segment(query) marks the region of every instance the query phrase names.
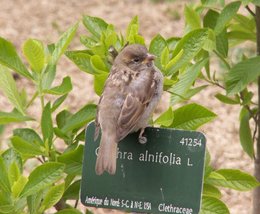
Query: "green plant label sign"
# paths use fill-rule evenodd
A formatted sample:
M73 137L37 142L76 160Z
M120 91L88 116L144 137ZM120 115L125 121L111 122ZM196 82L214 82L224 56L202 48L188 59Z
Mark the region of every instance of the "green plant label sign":
M100 138L94 143L94 122L87 126L86 135L86 143L84 155L83 171L81 189L81 201L84 205L97 207L117 209L128 211L147 213L168 213L197 214L200 209L205 153L205 146L206 140L204 135L200 132L158 128L146 128L145 135L148 139L145 145L138 143L138 133L134 133L127 136L123 141L119 143L116 174L112 176L105 172L102 176L97 176L95 172L95 165Z

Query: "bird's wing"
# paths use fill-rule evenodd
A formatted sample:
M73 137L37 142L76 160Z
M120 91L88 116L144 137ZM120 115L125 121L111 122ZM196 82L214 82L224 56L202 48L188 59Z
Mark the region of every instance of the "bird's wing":
M155 88L153 83L153 79L151 77L151 81L149 81L145 84L143 86L142 90L138 89L140 88L135 88L130 91L127 95L125 99L118 119L117 126L117 136L120 141L122 139L133 130L144 112L150 101L155 92Z
M96 112L95 125L94 141L96 141L99 135L100 129L99 114L99 107L102 101L103 97L103 92L101 95L98 103ZM108 77L108 79L110 78L111 74L111 72ZM107 83L107 81L104 86L105 89Z

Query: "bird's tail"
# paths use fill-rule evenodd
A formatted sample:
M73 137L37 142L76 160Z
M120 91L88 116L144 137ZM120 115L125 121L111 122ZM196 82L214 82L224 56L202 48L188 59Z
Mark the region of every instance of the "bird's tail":
M98 153L97 157L96 166L96 174L99 175L103 174L104 171L106 171L110 174L112 175L115 174L116 170L117 149L118 143L110 137L112 136L107 137L102 135Z

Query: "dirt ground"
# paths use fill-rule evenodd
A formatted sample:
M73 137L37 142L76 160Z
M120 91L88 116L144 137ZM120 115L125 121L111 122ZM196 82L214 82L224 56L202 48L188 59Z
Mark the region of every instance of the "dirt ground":
M184 29L184 25L183 14L184 4L192 1L178 1L159 3L155 3L151 0L89 0L85 1L73 0L58 0L54 1L46 0L0 0L0 36L10 40L17 48L21 54L21 46L27 38L36 38L42 40L45 44L57 41L59 34L81 18L83 14L101 17L105 19L108 23L113 23L118 31L124 32L128 23L134 15L138 15L140 20L140 32L149 40L158 33L166 37L173 36L182 36ZM209 124L205 125L201 130L206 134L208 147L212 156L212 162L215 168L232 168L241 169L251 173L253 169L252 161L243 153L239 143L238 132L238 126L239 108L232 106L226 106L219 102L214 97L218 90L217 88L208 88L193 98L194 101L209 108L213 111L218 114L217 119ZM62 77L66 75L71 76L74 87L67 104L70 109L74 109L89 101L96 101L97 97L93 93L91 77L77 69L76 67L64 57L60 61L58 68L58 82L60 82ZM232 214L246 214L250 213L251 201L251 192L239 192L223 189L223 199L227 204ZM72 45L74 49L84 48L79 43L78 35L85 33L84 27L81 26ZM0 111L8 111L10 106L7 100L0 93ZM32 87L25 79L19 79L18 84L25 87L29 92ZM30 111L33 115L38 115L37 102ZM116 213L116 211L95 210L95 213Z

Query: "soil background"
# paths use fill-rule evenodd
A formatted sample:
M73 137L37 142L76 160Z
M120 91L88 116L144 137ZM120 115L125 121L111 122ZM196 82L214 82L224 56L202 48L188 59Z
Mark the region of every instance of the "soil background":
M24 41L29 38L36 38L42 41L46 44L55 42L58 40L60 33L64 32L67 28L82 18L83 14L101 17L109 23L114 24L117 30L124 33L127 25L134 15L138 15L140 23L140 32L146 39L147 45L153 36L159 33L164 37L177 36L183 35L185 25L184 20L184 5L194 3L194 1L172 1L138 0L87 0L83 1L77 0L58 0L54 1L46 0L0 0L0 36L5 38L12 42L16 47L21 57L21 47ZM206 125L201 130L207 135L207 145L212 157L212 163L215 168L231 168L240 169L252 173L253 169L253 163L244 153L239 143L238 126L239 108L235 106L228 106L219 102L214 96L220 89L211 87L206 89L191 100L205 106L215 112L219 116L214 121ZM81 71L67 59L63 56L59 63L57 71L57 82L61 82L62 78L67 75L71 76L74 87L66 104L71 111L76 110L85 103L92 101L97 101L98 97L94 94L92 84L93 82L92 77ZM229 207L231 214L246 214L250 213L251 201L251 192L239 192L230 190L222 189L223 195L223 199ZM79 40L79 36L86 33L85 28L81 25L71 46L72 49L84 49ZM29 94L32 94L33 87L25 78L20 78L16 81L20 88L25 87ZM0 92L0 111L10 111L11 107L9 103ZM4 134L1 147L4 147L13 126L8 126ZM39 116L37 101L30 109L30 115ZM99 209L91 209L96 213L117 213L119 211ZM166 101L163 101L159 110L163 110ZM86 209L80 204L82 211Z

